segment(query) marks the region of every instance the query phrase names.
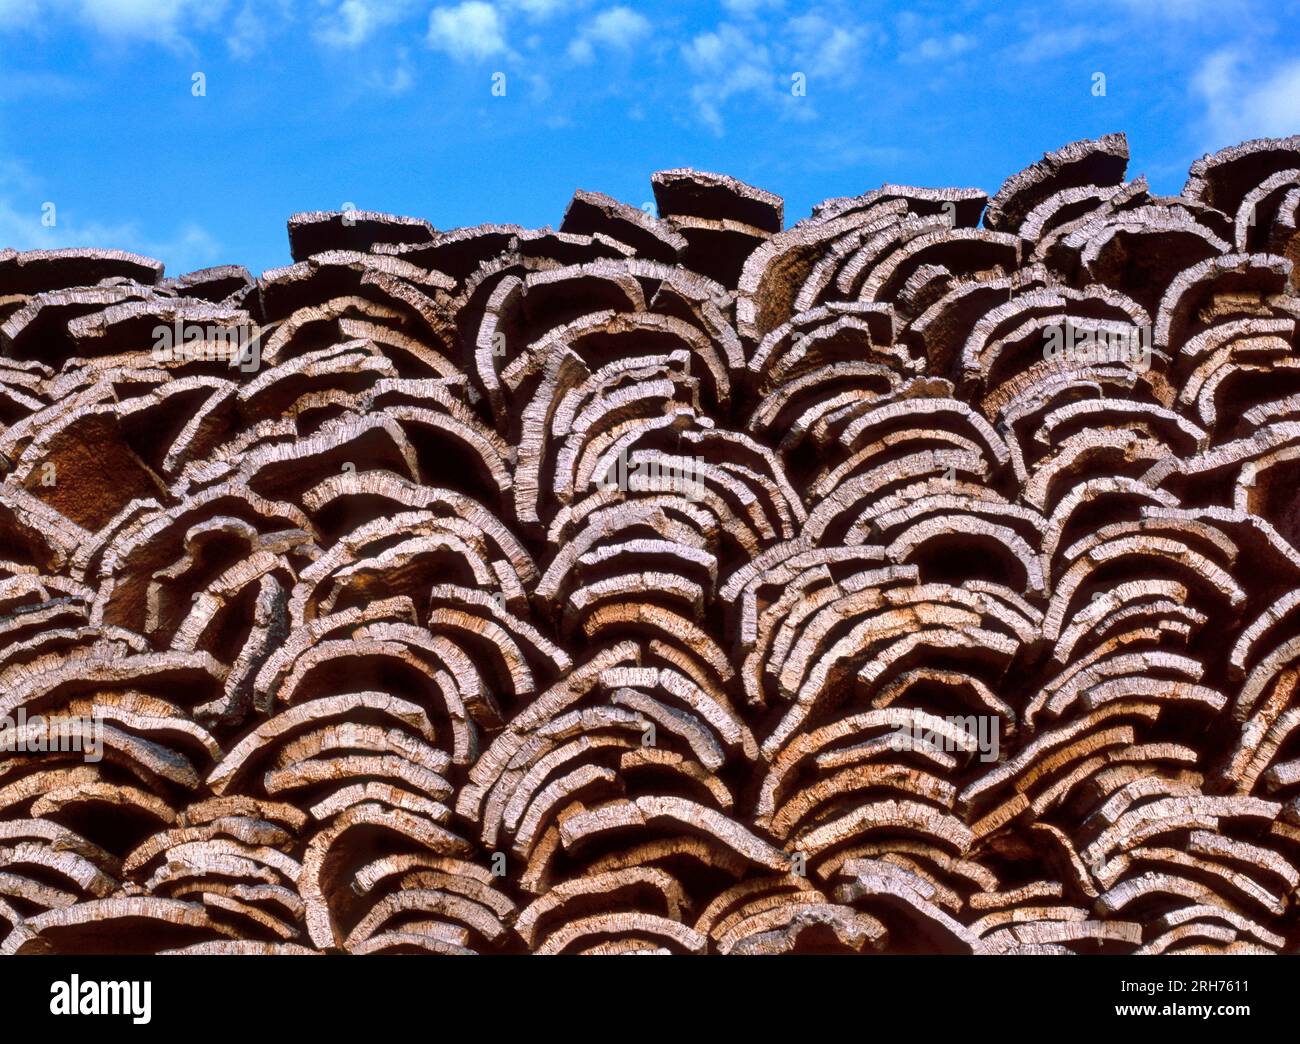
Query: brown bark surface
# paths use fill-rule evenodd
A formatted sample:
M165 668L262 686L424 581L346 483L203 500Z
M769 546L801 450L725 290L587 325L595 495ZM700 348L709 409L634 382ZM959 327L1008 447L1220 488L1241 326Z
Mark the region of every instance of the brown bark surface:
M1197 161L1179 197L1126 178L1127 141L1115 135L1068 145L1010 178L997 193L898 186L826 202L788 229L781 198L723 175L676 169L652 176L658 215L579 190L557 230L494 226L440 232L423 220L366 212L296 214L288 222L293 265L254 277L234 264L166 279L159 262L108 249L0 253L0 736L0 952L373 953L1260 952L1300 950L1300 276L1300 139L1249 142Z

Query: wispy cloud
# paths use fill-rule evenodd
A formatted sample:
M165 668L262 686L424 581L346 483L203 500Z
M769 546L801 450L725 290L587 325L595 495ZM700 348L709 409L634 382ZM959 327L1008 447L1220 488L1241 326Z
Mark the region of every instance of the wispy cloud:
M647 18L628 7L618 6L602 11L583 27L568 49L569 57L581 62L592 61L597 47L604 46L614 50L627 51L651 32L651 23Z
M978 41L969 34L958 32L944 35L926 37L913 49L900 54L900 59L907 62L921 62L932 63L949 61L973 49Z
M233 20L226 23L226 45L231 55L237 59L246 60L265 50L270 39L297 22L297 13L294 9L294 0L244 0Z
M507 6L512 9L516 9L535 19L545 19L564 12L576 5L574 0L506 0Z
M82 247L123 249L163 260L173 275L218 263L222 253L221 245L205 227L193 221L181 223L170 235L160 236L148 233L134 220L110 222L88 217L69 205L56 204L52 211L47 208L49 197L42 179L24 163L14 160L0 161L0 246L22 250Z
M503 22L495 6L480 0L468 0L454 7L438 7L431 12L427 39L430 46L446 53L458 61L480 60L507 50Z
M381 92L396 96L406 94L415 85L415 74L409 50L403 47L398 49L395 60L382 72L371 72L366 81L368 86Z
M1122 27L1114 25L1092 24L1075 24L1036 29L1012 47L1010 56L1013 60L1025 63L1034 63L1057 60L1086 48L1112 44L1125 33Z
M230 52L235 58L247 59L257 53L265 39L266 29L252 2L246 2L235 17L226 41Z
M139 199L133 224L114 225L116 209L76 192L82 220L60 208L60 231L148 250L176 250L199 265L210 248L193 228L177 229L164 207L179 197L237 257L249 254L248 207L230 208L231 174L221 162L193 165L171 142L188 130L209 149L226 130L257 148L269 141L266 160L240 173L254 206L305 207L362 194L336 186L340 170L392 207L446 207L459 220L476 219L489 178L440 183L441 171L412 180L421 128L437 127L448 156L471 140L501 180L495 192L534 202L533 215L550 215L548 199L580 182L592 158L628 180L657 165L695 164L732 171L782 170L809 201L825 186L827 171L851 188L855 171L940 182L959 176L954 153L978 165L973 176L991 186L1043 146L1122 127L1140 147L1135 169L1172 172L1158 190L1176 190L1189 153L1255 136L1300 132L1300 47L1286 33L1300 0L1059 0L1055 2L861 4L846 0L720 0L692 5L673 0L0 0L0 157L27 156L60 185L77 184L86 160L74 142L95 141L96 186L106 199L129 199L142 153L150 157L152 183L166 189L183 183L187 194ZM29 246L53 239L39 224L40 191L6 187L0 175L7 233L22 223ZM491 70L509 70L510 104L487 107L482 81ZM207 69L211 98L178 111L193 69ZM258 264L282 257L282 234L258 229ZM1105 104L1089 100L1087 74L1104 69L1113 87ZM906 126L908 156L898 157L887 128ZM341 109L363 117L335 136ZM296 162L311 171L299 184L284 172ZM405 162L372 163L380 148Z
M732 24L723 24L714 31L699 34L681 49L688 67L697 79L690 92L696 112L705 125L718 134L725 132L721 108L730 99L738 95L772 90L775 82L768 48L750 33Z
M794 17L766 20L755 17L739 22L724 22L711 31L696 34L679 49L695 81L689 91L696 116L717 135L725 133L724 110L741 97L763 98L768 109L785 120L810 121L819 118L811 96L827 89L842 88L855 81L866 65L866 52L880 34L877 27L815 10ZM747 9L752 15L757 8L750 4Z
M48 100L52 98L68 98L85 89L86 85L63 74L52 72L28 72L14 69L0 70L0 101L8 101L26 98Z
M142 244L144 254L162 259L173 274L180 274L221 262L223 251L217 240L201 225L191 222L182 225L171 238L160 241L145 239Z
M1255 8L1251 0L1116 0L1116 5L1125 13L1139 17L1183 21L1211 18L1220 24L1225 16L1243 14Z
M1206 146L1215 147L1254 137L1283 136L1300 131L1300 57L1277 64L1271 64L1261 73L1258 64L1238 50L1222 49L1211 54L1202 64L1193 81L1193 90L1205 106L1204 121L1209 140Z
M723 5L729 12L742 17L754 16L768 9L778 9L784 6L784 0L723 0Z
M29 28L34 25L41 12L41 3L37 0L0 0L0 31L24 28Z
M174 47L187 43L185 34L191 27L206 28L216 23L224 13L225 3L205 3L201 0L81 0L77 12L90 29L106 38L148 40Z
M56 21L69 20L79 24L97 39L116 42L143 41L159 44L175 50L190 46L188 35L191 31L212 29L227 16L227 0L48 0L0 0L0 31L45 31Z
M4 198L0 198L0 243L21 250L73 247L124 249L162 260L171 274L178 274L219 263L222 253L220 245L204 227L193 222L183 224L170 236L161 239L145 234L135 222L109 223L92 220L84 222L60 213L55 227L43 226L40 212L31 212Z
M347 49L356 47L367 41L381 28L399 21L414 8L410 0L343 0L333 10L318 20L314 34L318 40L329 46Z
M854 78L862 63L863 51L868 41L868 27L833 20L815 11L787 20L780 38L788 42L788 55L781 55L797 69L824 82L828 81L846 83Z
M886 169L898 165L907 155L907 150L898 146L857 141L846 137L842 130L832 134L824 134L809 138L797 161L802 168L809 171L819 172L880 167Z

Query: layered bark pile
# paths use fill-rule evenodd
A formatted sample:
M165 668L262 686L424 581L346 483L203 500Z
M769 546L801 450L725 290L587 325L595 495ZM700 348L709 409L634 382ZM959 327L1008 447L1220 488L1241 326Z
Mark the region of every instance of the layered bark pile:
M1127 144L1117 136L1070 145L1011 178L998 193L892 187L825 203L786 231L780 198L725 177L678 169L653 176L658 217L587 191L576 194L558 231L492 225L441 233L422 221L361 212L296 214L288 226L294 264L254 279L235 266L166 279L158 262L113 251L0 252L0 716L99 728L104 757L31 748L0 752L0 952L1063 952L1295 951L1300 945L1300 357L1297 353L1300 139L1254 141L1200 160L1177 198L1126 178ZM160 329L254 336L241 360L158 350ZM1071 345L1146 344L1142 359L1072 350Z

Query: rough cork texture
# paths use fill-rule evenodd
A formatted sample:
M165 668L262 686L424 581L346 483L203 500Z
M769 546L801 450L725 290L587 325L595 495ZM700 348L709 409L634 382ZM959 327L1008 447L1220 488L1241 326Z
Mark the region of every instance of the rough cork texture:
M1300 294L1300 139L1249 142L1197 161L1181 196L1162 198L1126 175L1127 141L1115 135L1069 145L1012 176L998 192L894 186L828 202L788 229L781 198L722 175L675 169L652 176L658 214L579 190L557 230L491 226L442 232L422 220L367 212L297 214L288 221L293 264L255 279L233 264L167 279L155 261L107 249L0 253L0 717L0 952L266 952L1296 952L1300 947Z

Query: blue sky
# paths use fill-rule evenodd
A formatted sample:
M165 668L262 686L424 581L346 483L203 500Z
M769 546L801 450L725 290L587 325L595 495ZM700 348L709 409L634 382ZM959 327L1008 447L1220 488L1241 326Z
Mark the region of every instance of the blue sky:
M575 188L601 191L639 206L651 200L648 175L656 169L687 165L732 174L784 196L790 224L823 198L862 192L886 182L996 188L1005 177L1069 140L1122 130L1130 135L1130 176L1145 172L1158 192L1177 193L1197 155L1249 137L1300 132L1300 3L1295 0L1058 0L1039 2L796 3L791 0L620 3L597 0L0 0L0 246L119 246L161 258L171 274L234 261L257 271L288 262L285 221L293 211L355 207L423 216L441 229L489 221L557 226ZM495 73L504 73L505 96L491 93ZM805 76L805 95L792 93L795 72ZM1092 92L1097 72L1105 74L1105 96ZM52 202L55 225L41 223Z

